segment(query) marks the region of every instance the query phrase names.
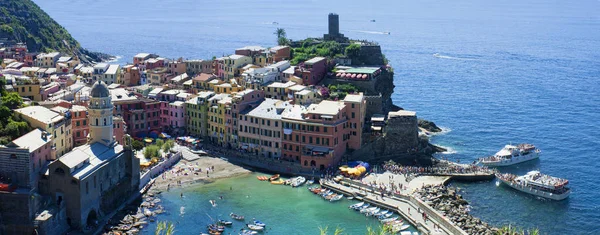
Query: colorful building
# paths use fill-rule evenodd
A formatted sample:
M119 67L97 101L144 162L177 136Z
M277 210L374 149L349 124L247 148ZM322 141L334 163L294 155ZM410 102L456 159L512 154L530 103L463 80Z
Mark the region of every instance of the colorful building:
M212 90L212 89L209 84L210 81L215 79L218 77L213 74L203 73L198 74L200 75L195 76L192 80L192 85L191 89L193 93L197 93L201 91L205 91Z
M281 119L283 111L286 107L291 106L289 102L268 98L263 101L256 107L240 114L239 117L238 133L239 137L239 148L263 157L279 159L281 157L282 135L282 126Z
M60 114L42 106L30 106L23 108L14 110L16 117L23 120L27 121L32 128L40 128L51 134L54 142L53 147L55 154L54 156L58 158L68 152L73 148L73 144L71 119L71 115L67 113Z
M219 146L223 147L227 147L228 141L227 134L226 129L227 131L228 126L226 122L226 116L229 111L230 113L230 106L232 99L231 95L223 93L224 94L217 94L212 97L208 99L207 122L207 139L212 143Z
M186 123L188 134L197 137L206 137L208 132L207 131L207 120L208 116L207 112L209 103L208 99L212 98L216 94L211 91L202 91L197 94L199 95L185 102L186 109Z

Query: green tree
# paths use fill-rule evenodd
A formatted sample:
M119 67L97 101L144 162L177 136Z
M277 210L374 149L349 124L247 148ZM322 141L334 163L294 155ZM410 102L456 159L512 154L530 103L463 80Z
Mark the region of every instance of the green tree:
M287 34L286 36L286 32L285 29L281 28L277 28L275 32L274 33L277 37L278 38L286 38Z
M10 92L3 96L2 97L2 105L4 105L11 109L16 109L20 107L23 103L23 101L21 97L18 93L14 92Z
M164 140L160 139L157 139L155 143L156 145L162 148L162 147L164 144Z
M352 44L347 47L346 46L345 52L346 56L347 56L352 59L357 59L360 53L360 49L362 47L358 44Z
M289 44L289 40L287 39L287 35L285 29L281 28L277 28L275 32L274 33L277 37L277 41L278 45L287 45Z
M150 159L159 157L160 155L160 151L159 153L160 147L156 145L150 145L143 149L143 154L146 159Z
M133 140L132 143L132 148L137 151L142 150L144 148L144 144L141 141L137 140Z
M5 87L7 83L5 78L4 76L0 76L0 95L4 96L5 94ZM0 63L1 65L2 61L0 58Z
M164 153L168 153L174 146L174 141L172 140L168 140L162 145L162 149Z

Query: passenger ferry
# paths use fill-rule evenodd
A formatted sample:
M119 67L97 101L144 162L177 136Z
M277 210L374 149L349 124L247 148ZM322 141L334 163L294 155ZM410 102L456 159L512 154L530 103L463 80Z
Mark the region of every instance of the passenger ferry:
M507 145L493 156L482 158L479 159L479 162L484 165L490 167L503 166L507 166L516 164L532 160L539 158L541 151L531 144L520 144L516 146L512 145Z
M567 180L542 174L538 171L529 171L526 175L518 176L511 174L496 174L496 176L500 181L513 188L526 193L554 200L562 200L567 198L570 195L571 189L565 186L570 182Z

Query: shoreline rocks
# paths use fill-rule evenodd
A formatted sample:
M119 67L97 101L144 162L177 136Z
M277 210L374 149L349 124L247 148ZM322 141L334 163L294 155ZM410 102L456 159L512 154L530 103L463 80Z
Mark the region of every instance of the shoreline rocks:
M442 185L426 185L415 192L414 196L418 198L439 212L462 229L469 234L477 234L488 235L497 234L498 229L469 214L470 206L468 202L458 193L456 189L447 187Z
M443 130L437 126L434 122L422 119L418 119L418 126L429 132L435 133L440 132Z
M123 218L116 221L110 222L106 225L104 234L114 235L119 234L137 234L150 222L154 222L157 215L164 213L165 211L164 207L160 204L161 200L156 193L148 193L142 195L139 201L128 206L120 212L116 214L113 218Z

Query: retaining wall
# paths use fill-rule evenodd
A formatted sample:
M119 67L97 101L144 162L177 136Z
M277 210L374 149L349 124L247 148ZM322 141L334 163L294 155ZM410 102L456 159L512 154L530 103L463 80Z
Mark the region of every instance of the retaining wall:
M180 160L182 156L182 152L174 153L171 157L166 160L161 162L154 166L148 171L141 176L140 181L139 189L141 190L149 183L151 179L156 177L157 176L166 169L169 168L175 164Z

